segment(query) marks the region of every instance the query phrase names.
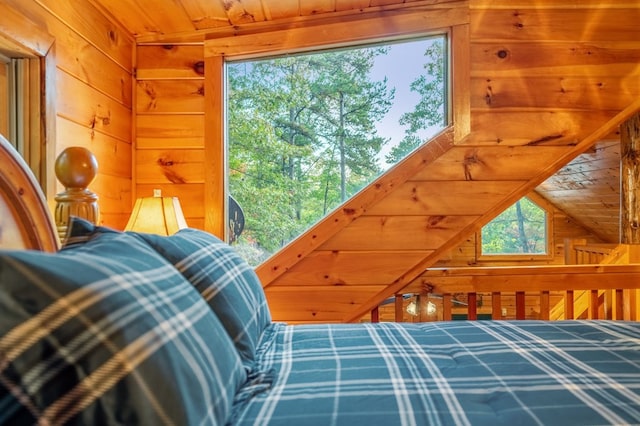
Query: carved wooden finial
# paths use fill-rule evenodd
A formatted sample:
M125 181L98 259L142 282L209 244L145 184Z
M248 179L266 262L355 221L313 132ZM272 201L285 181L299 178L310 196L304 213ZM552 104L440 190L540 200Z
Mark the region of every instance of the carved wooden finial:
M65 187L64 191L56 195L55 221L60 239L64 241L67 232L70 216L75 216L83 218L95 224L99 221L99 215L98 196L87 188L95 178L98 170L98 164L96 158L88 149L81 147L68 147L57 158L55 164L55 172L58 179Z

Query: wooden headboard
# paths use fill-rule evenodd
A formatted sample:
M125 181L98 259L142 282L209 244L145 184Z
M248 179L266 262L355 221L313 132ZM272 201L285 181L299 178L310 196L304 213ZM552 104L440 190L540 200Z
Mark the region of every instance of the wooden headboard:
M60 245L52 215L48 207L43 193L33 174L26 163L13 147L4 137L0 134L0 248L19 249L35 249L47 251L56 251Z

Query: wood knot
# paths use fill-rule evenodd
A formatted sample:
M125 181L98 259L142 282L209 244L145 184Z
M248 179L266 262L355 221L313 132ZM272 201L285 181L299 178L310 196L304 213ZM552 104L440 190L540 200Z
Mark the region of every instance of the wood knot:
M442 215L439 215L435 216L430 216L428 219L427 224L429 228L433 228L438 226L446 217L447 216Z
M196 73L200 75L204 75L205 71L205 66L204 61L199 61L193 64L193 69Z
M424 283L423 281L422 289L424 293L432 293L435 287L431 282L427 281L425 281Z
M474 179L471 172L473 165L482 165L483 161L479 158L477 150L472 150L472 151L465 153L463 164L465 180L469 181Z
M505 49L501 49L495 54L501 59L505 59L508 55L508 51Z
M485 99L485 103L489 106L491 105L493 97L492 89L491 85L488 85L486 90Z

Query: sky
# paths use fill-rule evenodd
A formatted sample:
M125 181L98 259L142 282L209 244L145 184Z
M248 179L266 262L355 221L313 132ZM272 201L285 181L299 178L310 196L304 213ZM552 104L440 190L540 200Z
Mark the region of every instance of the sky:
M388 80L388 86L396 88L393 106L382 121L376 125L380 136L391 139L390 143L383 150L380 157L383 164L385 156L392 146L397 145L402 139L404 135L404 127L399 125L398 121L403 112L412 111L419 100L419 95L414 92L410 91L410 84L420 75L426 73L424 66L424 53L431 39L398 43L392 44L388 54L383 56L378 56L371 73L372 79L381 80L386 76ZM435 130L425 130L423 135L425 138L435 133Z
M410 90L410 84L419 76L426 73L424 66L426 48L434 41L433 37L419 40L405 41L388 44L390 48L386 55L377 56L370 74L372 80L379 81L387 77L389 88L395 88L395 97L391 109L381 121L376 124L379 136L391 140L382 150L378 157L379 166L384 170L390 166L386 164L385 157L392 147L398 144L404 138L404 126L399 125L399 119L403 113L412 111L420 99L419 95ZM424 140L436 133L438 129L426 129L420 135ZM244 66L251 67L251 61L247 61Z

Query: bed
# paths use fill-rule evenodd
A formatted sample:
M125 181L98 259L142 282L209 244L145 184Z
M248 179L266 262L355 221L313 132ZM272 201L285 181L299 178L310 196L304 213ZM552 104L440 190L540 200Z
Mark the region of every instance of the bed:
M54 229L37 185L30 185L28 198L43 203L28 208L41 218L35 228L25 214L12 215L12 224L3 223L3 234L10 235L7 227L31 230L25 246L0 249L0 424L151 425L367 425L640 424L640 323L628 321L450 321L427 323L381 323L290 325L273 322L260 282L252 269L224 242L202 231L187 228L169 237L114 230L73 218L64 246L57 251ZM16 212L16 193L25 193L13 174L0 174L3 201ZM11 150L3 146L0 162L20 168L20 183L29 174Z

